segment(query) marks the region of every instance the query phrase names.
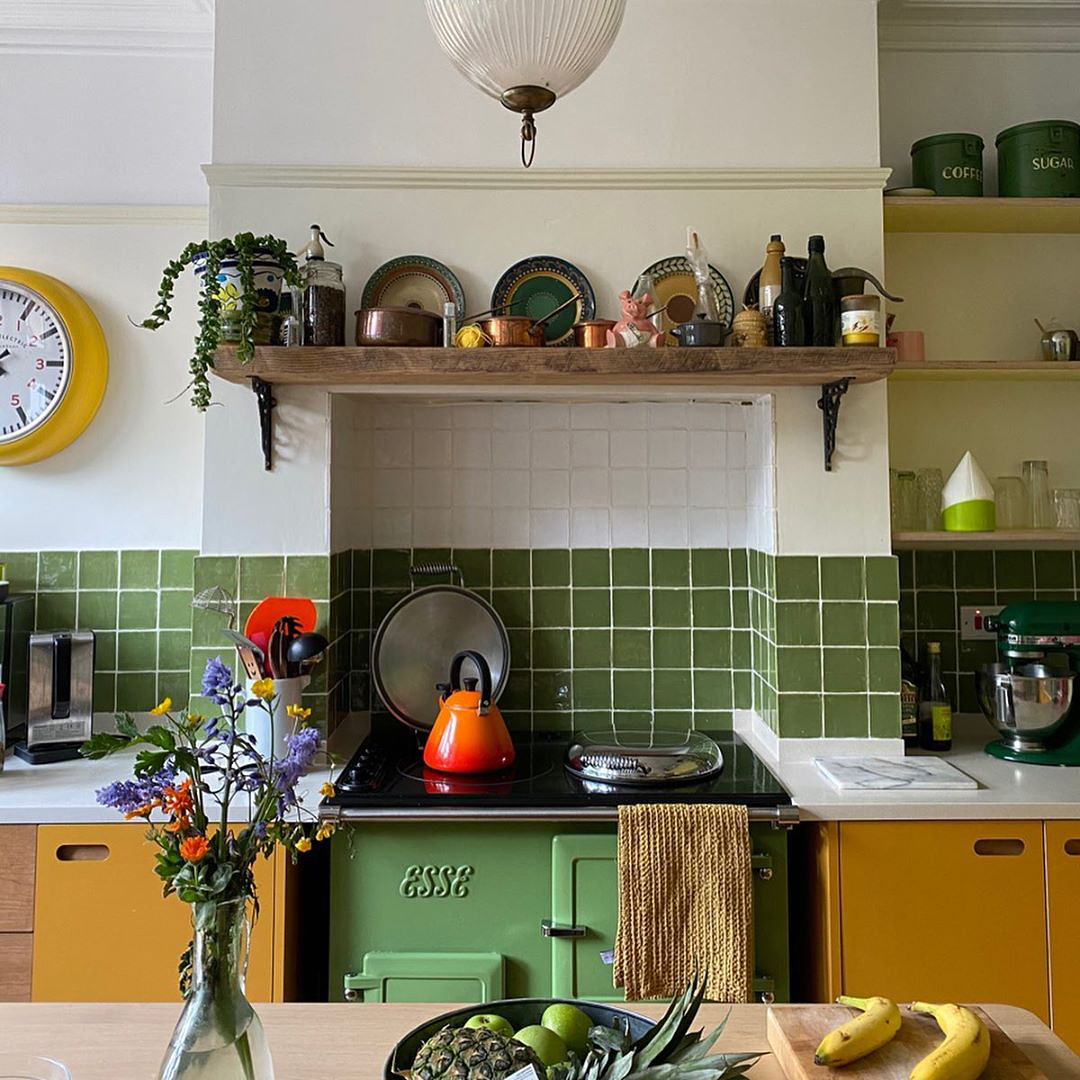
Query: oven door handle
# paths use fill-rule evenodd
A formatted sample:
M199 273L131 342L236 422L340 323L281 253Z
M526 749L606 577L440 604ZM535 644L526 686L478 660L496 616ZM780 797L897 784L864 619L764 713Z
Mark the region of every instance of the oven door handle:
M551 919L542 919L540 927L541 936L547 938L581 938L587 935L587 928L579 925L568 926L554 923Z

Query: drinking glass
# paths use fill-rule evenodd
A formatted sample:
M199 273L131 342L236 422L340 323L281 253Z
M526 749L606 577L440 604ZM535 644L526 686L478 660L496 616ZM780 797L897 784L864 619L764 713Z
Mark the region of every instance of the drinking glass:
M0 1080L71 1080L71 1074L64 1065L54 1060L16 1053L0 1053Z
M1016 529L1030 527L1029 504L1027 488L1020 476L998 476L993 482L995 498L995 509L996 525L998 529Z
M1056 528L1060 530L1073 530L1080 531L1080 489L1057 488L1053 492L1053 499L1055 510L1055 516Z
M1045 460L1027 460L1022 463L1023 476L1027 486L1028 494L1030 522L1031 527L1037 529L1049 529L1054 527L1054 515L1049 484L1048 465Z
M941 531L943 477L942 470L938 468L924 468L917 471L917 479L919 511L921 521L920 528L926 531Z
M891 495L891 502L893 513L893 531L912 530L922 528L918 502L918 491L916 473L912 471L897 471L893 479L894 485Z

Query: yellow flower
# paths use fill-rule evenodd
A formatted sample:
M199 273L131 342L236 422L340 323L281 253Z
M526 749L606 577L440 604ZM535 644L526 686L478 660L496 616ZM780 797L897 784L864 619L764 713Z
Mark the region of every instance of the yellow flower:
M263 678L253 683L251 689L253 694L264 701L269 702L274 698L275 694L274 680L271 678Z
M312 845L311 840L305 836L297 840L295 846L297 851L303 853L310 852Z
M320 789L320 795L331 798L336 795L336 790L332 782L325 782Z
M312 709L297 705L288 705L286 711L289 718L296 719L307 719L311 714Z
M162 716L168 713L171 709L173 704L171 698L166 696L157 706L150 710L150 714L154 716Z
M316 832L315 837L317 841L322 841L332 836L335 830L334 824L330 822L322 822L319 826Z

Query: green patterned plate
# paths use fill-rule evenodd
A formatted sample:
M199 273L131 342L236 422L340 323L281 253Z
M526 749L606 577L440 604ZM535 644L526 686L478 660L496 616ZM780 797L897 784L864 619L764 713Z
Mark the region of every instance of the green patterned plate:
M595 299L592 287L585 275L573 264L554 256L535 256L520 261L505 271L492 292L491 308L506 308L500 314L529 316L534 319L542 318L576 293L579 297L577 303L565 309L546 324L546 345L565 345L573 343L573 324L595 318Z

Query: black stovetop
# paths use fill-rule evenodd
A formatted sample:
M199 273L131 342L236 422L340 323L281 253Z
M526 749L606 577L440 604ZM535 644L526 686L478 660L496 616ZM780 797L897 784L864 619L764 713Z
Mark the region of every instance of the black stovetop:
M508 807L600 807L643 802L725 802L765 807L790 804L790 795L757 756L732 731L706 732L719 746L724 757L722 772L696 783L642 787L600 785L572 776L562 765L569 742L566 733L514 734L517 761L508 772L482 775L454 775L431 770L422 763L423 737L403 727L398 731L369 735L334 782L337 793L324 804L341 808L402 808L427 809L439 806Z

